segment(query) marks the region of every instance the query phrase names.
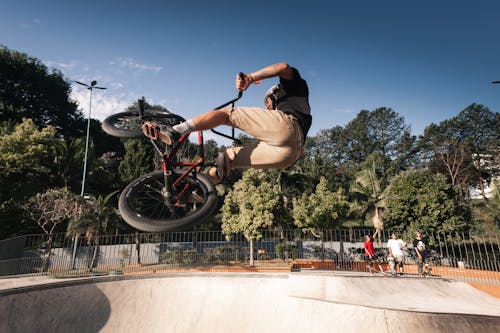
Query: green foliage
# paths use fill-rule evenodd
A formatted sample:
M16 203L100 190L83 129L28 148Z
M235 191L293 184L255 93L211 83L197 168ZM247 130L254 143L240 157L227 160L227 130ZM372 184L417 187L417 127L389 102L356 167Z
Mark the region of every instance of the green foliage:
M76 103L69 99L70 87L70 82L66 81L61 73L56 70L50 70L37 59L16 51L0 46L0 122L10 121L14 123L21 123L23 118L31 118L37 127L42 128L52 124L59 134L66 138L77 136L83 134L84 123L82 115L78 110Z
M56 169L55 156L56 154L55 149L58 143L55 137L55 129L50 126L39 131L31 119L24 119L23 122L15 126L12 131L0 137L0 199L7 200L12 197L17 199L21 199L34 194L48 186L53 180L53 170Z
M118 169L121 175L121 179L125 184L135 179L144 174L152 171L154 164L153 160L155 155L154 149L145 139L130 139L125 142L125 149L126 153Z
M23 218L24 212L23 206L16 200L11 199L0 203L0 239L18 236L26 234L31 234L40 233L40 229L35 222Z
M384 195L387 204L384 216L384 222L386 229L390 229L410 232L419 229L429 232L449 232L454 231L458 232L471 230L471 209L462 202L458 193L442 176L436 175L424 169L404 172L392 180Z
M500 229L500 179L499 179L492 181L491 188L492 186L493 193L493 197L486 202L486 209L494 225L498 229Z
M364 223L368 212L374 210L381 197L383 190L383 183L384 163L386 159L381 153L374 153L369 156L367 160L360 164L360 171L357 172L355 180L350 184L349 194L353 216L361 217L362 223Z
M445 175L451 184L459 187L464 197L468 197L468 191L471 186L477 187L484 191L484 185L500 173L500 166L498 158L498 148L500 144L500 114L493 112L483 105L473 103L456 116L437 124L431 124L425 130L419 142L419 146L423 153L423 157L434 170Z
M282 244L277 244L275 247L275 253L278 258L283 260L288 259L296 259L298 256L298 249L296 245L295 244L285 243L280 243Z
M332 192L328 190L327 182L325 178L321 177L315 192L309 195L305 194L298 198L293 198L293 215L295 225L305 231L313 231L317 229L334 228L339 226L341 220L347 216L349 205L341 189L336 192Z
M159 262L163 264L181 266L193 264L197 259L197 255L196 250L176 250L174 251L164 252L160 254Z
M203 251L203 259L205 263L212 264L227 264L231 260L244 260L248 259L249 255L249 251L247 247L243 247L234 245L232 246L221 246L205 248Z
M97 198L93 197L89 199L81 199L78 215L73 216L67 228L67 236L75 236L85 234L89 242L89 244L93 237L97 237L105 234L108 228L113 225L117 225L119 220L119 216L114 207L114 202L111 206L110 201L118 192L116 191L103 198L100 194Z
M279 200L279 190L277 185L272 185L268 180L264 171L255 169L248 169L243 174L243 178L235 184L233 190L226 196L224 204L222 208L222 232L227 235L234 233L242 232L247 240L259 240L262 236L261 229L272 226L275 219L275 212L278 206Z

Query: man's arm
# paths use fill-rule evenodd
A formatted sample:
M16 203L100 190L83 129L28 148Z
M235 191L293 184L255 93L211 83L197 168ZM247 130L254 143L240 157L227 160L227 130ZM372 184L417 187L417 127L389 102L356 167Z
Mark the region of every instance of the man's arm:
M251 77L253 81L256 81L265 79L278 76L288 80L291 80L293 77L293 73L291 67L286 63L275 63L277 64L270 65L259 70L255 72L247 74Z
M290 66L286 63L282 62L267 66L261 69L251 73L247 74L242 78L238 75L236 78L236 88L242 91L246 90L252 83L256 83L261 80L278 76L284 79L289 80L293 79L293 72Z

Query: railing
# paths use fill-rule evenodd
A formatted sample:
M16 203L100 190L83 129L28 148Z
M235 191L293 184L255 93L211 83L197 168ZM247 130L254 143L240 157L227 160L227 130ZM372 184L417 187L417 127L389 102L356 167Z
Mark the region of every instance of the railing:
M253 242L254 266L250 267L250 243L240 234L225 236L221 232L203 231L103 236L90 239L83 237L73 238L60 234L52 235L51 240L45 235L29 235L0 241L0 276L29 275L79 276L93 274L123 273L197 270L210 271L232 271L236 270L251 271L261 270L272 271L286 271L302 269L315 269L351 271L368 271L364 260L363 239L366 234L371 234L374 230L350 229L331 229L316 231L321 238L295 230L265 230L260 239ZM450 233L427 234L431 245L431 255L429 259L435 276L492 284L500 284L500 246L498 234L463 233ZM402 237L408 244L405 261L405 274L417 274L412 247L412 239ZM387 259L385 246L390 234L382 232L380 238L375 239L374 243L381 257Z

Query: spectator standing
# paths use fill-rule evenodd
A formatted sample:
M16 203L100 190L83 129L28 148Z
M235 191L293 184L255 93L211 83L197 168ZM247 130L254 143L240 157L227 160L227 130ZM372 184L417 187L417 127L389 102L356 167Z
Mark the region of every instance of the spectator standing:
M391 239L387 242L387 247L389 252L388 259L391 273L394 277L397 273L396 270L396 266L400 267L399 268L399 274L403 276L404 254L403 250L406 246L406 243L402 240L398 238L397 233L393 232L391 235Z
M372 238L368 235L365 236L364 246L365 254L365 258L370 274L373 274L372 269L372 268L376 263L378 266L379 271L382 275L386 275L384 273L378 257L374 249L373 242Z
M424 265L426 265L426 259L428 256L428 240L427 238L422 236L422 233L419 229L416 233L416 237L413 242L413 248L415 252L417 257L417 261L418 273L420 277L423 277L427 272L427 268L424 272Z

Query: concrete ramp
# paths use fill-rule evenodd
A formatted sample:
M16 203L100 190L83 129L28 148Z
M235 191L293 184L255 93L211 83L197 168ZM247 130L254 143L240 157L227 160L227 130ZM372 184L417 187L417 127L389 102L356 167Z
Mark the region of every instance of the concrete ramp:
M500 332L500 300L478 291L464 283L433 279L389 278L304 274L199 273L195 274L177 274L107 277L68 281L0 290L0 332L239 332L413 332Z

